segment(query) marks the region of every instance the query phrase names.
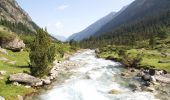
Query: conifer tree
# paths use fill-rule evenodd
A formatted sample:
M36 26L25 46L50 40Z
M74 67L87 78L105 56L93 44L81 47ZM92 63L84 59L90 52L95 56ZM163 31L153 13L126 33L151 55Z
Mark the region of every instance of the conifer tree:
M32 45L31 46L30 58L31 64L31 74L35 76L42 77L45 75L47 75L51 69L52 62L54 61L55 53L55 47L52 43L50 38L49 37L48 33L42 29L41 29L37 30L37 32L36 37Z

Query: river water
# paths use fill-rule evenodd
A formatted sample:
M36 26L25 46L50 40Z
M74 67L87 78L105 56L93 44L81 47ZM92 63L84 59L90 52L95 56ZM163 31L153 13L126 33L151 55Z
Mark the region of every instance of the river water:
M150 93L146 92L132 92L129 88L124 85L120 84L121 83L119 82L124 80L120 78L120 74L122 70L119 63L107 60L97 58L96 59L94 50L87 50L87 51L75 54L75 55L70 58L71 61L74 61L79 63L83 65L82 66L78 68L74 69L69 72L73 74L69 77L70 78L64 80L61 84L55 84L52 89L46 91L42 93L38 96L36 100L155 100L154 95ZM109 94L108 92L113 89L122 92L119 94Z

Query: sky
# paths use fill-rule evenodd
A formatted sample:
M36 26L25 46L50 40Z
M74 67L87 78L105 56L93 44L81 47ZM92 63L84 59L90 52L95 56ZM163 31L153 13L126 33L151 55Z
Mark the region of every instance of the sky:
M67 37L74 33L80 32L81 31L96 21L103 17L112 12L116 12L120 10L123 7L129 4L135 0L16 0L21 7L27 12L35 23L42 28L47 27L48 32L54 36L57 35Z

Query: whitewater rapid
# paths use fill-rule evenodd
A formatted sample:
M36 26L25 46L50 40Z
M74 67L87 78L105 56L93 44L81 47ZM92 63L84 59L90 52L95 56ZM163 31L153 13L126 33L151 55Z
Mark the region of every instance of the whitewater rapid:
M70 58L70 61L79 62L82 66L78 68L74 69L70 71L72 74L70 77L60 84L56 83L54 87L38 96L36 100L155 100L154 95L150 93L146 92L132 92L129 88L122 85L117 81L123 81L119 78L122 68L118 66L122 66L119 63L107 60L97 58L96 59L94 50L87 50L87 51L75 54L75 55ZM112 89L117 90L122 92L119 94L109 94L108 92Z

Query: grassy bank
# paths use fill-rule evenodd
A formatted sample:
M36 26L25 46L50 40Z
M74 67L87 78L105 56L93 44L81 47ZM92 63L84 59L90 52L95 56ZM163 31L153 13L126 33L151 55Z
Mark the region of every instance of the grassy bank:
M18 73L22 72L21 73L25 72L30 73L30 70L28 66L29 58L29 49L27 49L28 51L17 52L13 52L9 50L7 50L8 54L5 54L0 52L0 58L3 60L0 60L0 71L2 70L7 72L7 74L3 76L0 75L1 78L4 78L2 79L0 79L0 96L4 97L7 100L18 100L18 95L24 96L24 95L37 91L36 89L32 88L27 88L21 85L22 86L16 86L10 83L8 83L8 79L10 74ZM65 43L56 43L56 59L62 61L63 59L64 61L63 56L65 53L70 54L74 53L77 49L72 47Z
M116 59L120 61L124 60L123 59L123 57L119 54L121 49L122 50L123 50L128 58L134 59L135 58L140 55L141 59L139 63L139 67L145 67L152 68L156 69L165 70L168 72L170 72L170 37L166 38L168 39L162 40L157 40L157 42L154 48L146 47L142 47L142 48L138 46L134 47L122 46L109 46L101 48L99 53L98 54L99 57L104 58L108 58L108 57Z
M0 77L4 77L2 78L4 79L0 80L0 96L2 96L7 100L16 100L19 98L16 96L20 95L24 96L25 94L30 93L36 90L32 88L26 88L23 86L16 86L12 84L9 84L8 82L8 78L10 74L12 74L22 72L29 72L29 68L27 67L28 65L28 54L29 56L28 52L24 51L20 52L14 52L16 53L9 51L8 50L8 55L0 53L0 57L6 58L9 60L7 61L0 61L0 70L3 70L7 72L7 74L3 76ZM16 64L10 64L10 62L16 62Z

